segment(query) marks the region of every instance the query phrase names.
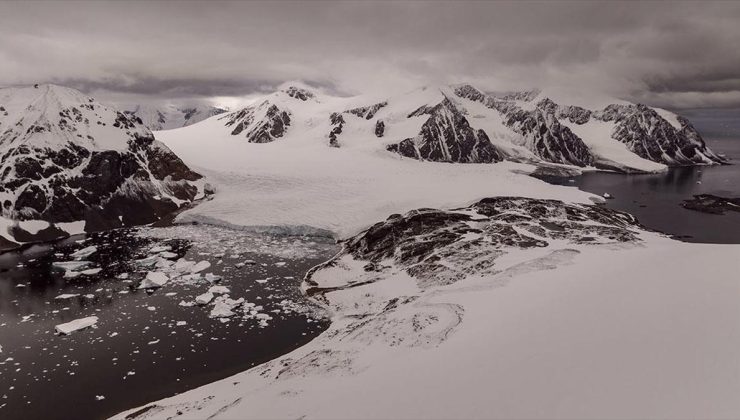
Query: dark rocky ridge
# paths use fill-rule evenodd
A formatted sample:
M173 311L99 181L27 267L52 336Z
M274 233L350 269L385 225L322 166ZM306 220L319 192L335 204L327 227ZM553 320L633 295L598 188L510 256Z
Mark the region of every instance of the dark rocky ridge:
M314 272L339 263L345 255L366 262L365 272L378 272L379 278L388 270L401 269L413 276L422 287L452 283L470 275L498 274L497 259L513 249L549 247L553 241L563 241L573 247L592 244L635 243L640 241L639 234L642 229L633 216L597 205L568 204L557 200L547 200L516 197L497 197L484 199L468 207L450 210L420 209L411 211L403 215L395 214L344 242L342 253L306 276L307 293L323 293L311 279Z
M679 116L678 120L681 128L677 129L654 110L642 104L634 105L610 105L603 110L593 114L593 118L603 121L613 121L617 124L612 135L614 139L626 144L631 151L646 159L671 165L686 165L700 163L724 163L721 159L708 149L704 141L692 125L684 118Z
M263 101L259 105L247 107L235 113L228 114L221 118L226 120L225 126L230 127L234 127L231 133L233 135L239 135L245 132L247 141L251 143L268 143L276 140L284 135L290 125L291 121L289 112L281 109L267 101Z
M525 146L545 161L570 164L578 166L599 165L583 141L568 128L559 123L562 119L580 125L588 123L592 118L601 121L612 121L616 123L612 138L626 144L630 150L645 159L669 165L681 165L723 163L722 159L709 150L700 135L685 118L678 117L681 128L677 129L653 109L642 104L630 105L611 104L602 110L594 111L571 105L560 105L548 98L541 99L532 110L522 110L514 101L530 102L539 96L540 91L531 91L512 94L497 98L486 94L469 85L462 85L453 89L457 96L481 103L487 107L498 111L504 118L504 124L526 138Z
M684 208L701 212L720 215L730 211L740 212L740 198L727 198L709 194L701 194L693 196L695 197L685 201L681 204Z
M489 163L501 161L502 157L483 130L476 130L471 127L467 119L461 111L457 109L453 102L446 98L436 106L424 106L413 112L409 117L429 115L429 117L424 123L418 136L414 138L407 138L396 144L388 145L387 150L415 159L442 162L469 163Z

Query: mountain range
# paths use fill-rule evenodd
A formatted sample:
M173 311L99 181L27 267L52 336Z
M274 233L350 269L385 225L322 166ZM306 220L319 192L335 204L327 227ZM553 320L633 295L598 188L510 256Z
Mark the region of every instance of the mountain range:
M123 112L103 105L78 91L54 85L0 88L0 198L6 245L116 227L151 223L205 196L205 181L153 135L151 130L183 125L176 137L191 140L202 156L206 140L257 143L269 149L272 142L284 143L275 153L302 153L308 145L315 154L347 149L388 158L463 164L494 164L506 160L542 166L580 170L602 169L623 172L654 172L670 166L723 163L722 159L710 150L688 120L666 110L590 94L545 90L535 90L498 95L485 92L467 84L424 87L386 97L375 95L336 97L302 84L291 83L243 108L228 112L215 108L171 109L167 112L143 107Z
M165 105L136 105L128 107L124 107L125 113L140 118L149 129L153 131L165 130L184 127L196 123L213 116L227 112L227 110L222 108L205 105L201 105L179 106L171 104Z

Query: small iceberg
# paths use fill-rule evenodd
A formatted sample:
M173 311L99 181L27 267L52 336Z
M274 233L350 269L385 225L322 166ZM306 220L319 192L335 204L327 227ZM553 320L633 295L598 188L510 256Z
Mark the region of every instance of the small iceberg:
M53 268L61 269L65 271L74 271L79 270L93 264L89 261L58 261L51 264Z
M55 326L55 329L58 334L67 335L78 330L94 326L98 321L98 317L96 316L87 317L78 319L66 323L60 324Z
M209 261L203 260L194 265L191 269L191 273L198 273L204 270L209 268L211 265Z
M93 254L97 251L97 247L93 245L79 250L71 254L71 258L72 257L76 259L80 259L85 258Z
M157 288L161 287L168 282L169 279L165 273L159 272L153 272L149 271L144 280L143 279L138 288L141 289L146 289Z
M74 298L80 296L79 294L60 294L53 299L58 300L64 300Z

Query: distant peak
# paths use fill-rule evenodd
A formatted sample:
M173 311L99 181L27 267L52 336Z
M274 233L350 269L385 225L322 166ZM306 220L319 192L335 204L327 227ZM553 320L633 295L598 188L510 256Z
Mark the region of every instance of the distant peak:
M281 91L285 92L289 96L299 100L306 101L315 97L315 94L309 90L304 88L291 85Z

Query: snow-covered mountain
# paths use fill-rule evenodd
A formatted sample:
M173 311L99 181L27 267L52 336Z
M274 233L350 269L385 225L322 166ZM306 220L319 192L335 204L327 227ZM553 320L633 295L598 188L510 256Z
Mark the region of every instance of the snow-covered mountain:
M154 131L171 129L183 127L202 121L213 116L227 112L226 109L211 106L203 105L179 106L171 104L162 106L148 105L137 105L126 108L125 112L129 114L140 118L149 129Z
M2 205L2 235L6 240L21 242L58 237L71 233L153 222L203 194L201 176L191 170L163 144L157 141L139 118L104 106L75 90L53 85L42 85L35 87L13 87L0 89L0 201Z
M379 148L417 160L463 163L494 163L504 159L524 162L616 170L625 172L658 171L668 166L722 163L721 159L710 150L689 121L668 111L610 98L570 95L566 92L536 90L504 95L487 94L470 85L427 87L386 98L366 95L348 98L330 96L306 86L286 85L283 89L259 99L249 106L223 115L208 122L215 132L229 130L229 135L242 137L252 143L268 143L279 140L321 143L336 148Z

